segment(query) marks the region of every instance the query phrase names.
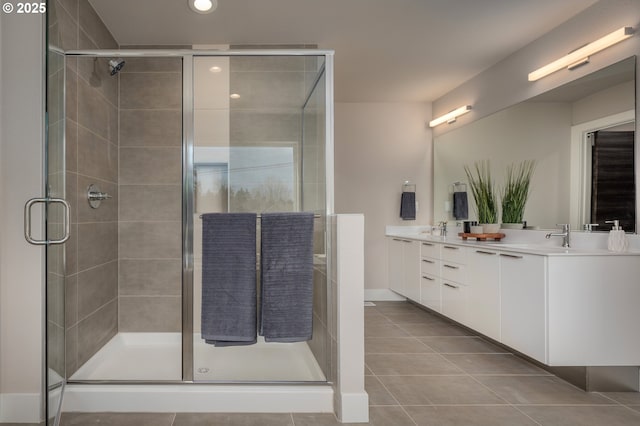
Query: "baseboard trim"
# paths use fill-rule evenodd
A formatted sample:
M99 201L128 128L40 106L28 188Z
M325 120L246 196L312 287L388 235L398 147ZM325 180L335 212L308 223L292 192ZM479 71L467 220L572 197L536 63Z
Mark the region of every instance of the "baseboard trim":
M63 412L225 412L252 413L333 412L333 389L327 385L296 386L292 385L273 386L259 385L216 385L212 384L182 385L99 385L67 384L63 404Z
M0 394L0 423L40 423L42 419L40 418L41 414L41 399L40 394L6 394Z
M396 293L389 289L364 289L364 301L406 301L406 298Z
M340 421L344 423L369 423L369 398L366 392L361 393L351 393L343 394L338 397L336 414Z

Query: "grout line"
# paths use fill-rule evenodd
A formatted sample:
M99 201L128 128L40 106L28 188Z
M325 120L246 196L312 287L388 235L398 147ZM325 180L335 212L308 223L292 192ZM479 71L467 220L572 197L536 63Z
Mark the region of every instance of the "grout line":
M602 392L594 392L594 393L599 395L620 405L627 405L622 403L621 402L616 400L613 398L603 394Z
M169 426L173 426L175 424L176 416L177 418L177 413L173 413L173 416L171 420L171 425Z

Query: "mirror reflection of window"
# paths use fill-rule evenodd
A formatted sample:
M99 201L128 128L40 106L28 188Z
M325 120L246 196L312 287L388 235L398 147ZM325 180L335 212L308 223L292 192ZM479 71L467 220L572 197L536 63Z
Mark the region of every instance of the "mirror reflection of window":
M632 123L625 125L593 132L588 135L591 143L591 223L597 223L599 230L607 230L611 228L605 221L617 219L624 230L629 231L635 231L635 204L634 145L635 133Z

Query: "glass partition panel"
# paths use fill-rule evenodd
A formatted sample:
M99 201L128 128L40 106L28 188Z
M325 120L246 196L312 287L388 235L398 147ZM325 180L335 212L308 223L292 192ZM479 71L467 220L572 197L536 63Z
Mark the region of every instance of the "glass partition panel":
M322 305L326 314L326 292L322 295L314 288L313 339L307 342L278 343L266 342L260 335L256 344L223 346L208 343L201 337L203 308L203 292L202 271L203 229L201 215L205 213L251 213L312 211L318 215L314 220L314 253L322 254L324 250L324 190L314 179L321 179L324 168L324 139L317 132L318 104L312 90L324 90L317 82L322 57L288 56L267 56L195 57L194 62L194 152L193 165L194 197L194 237L193 376L196 381L231 382L282 382L325 381L326 345L326 327L320 327ZM260 294L260 220L256 224L256 295ZM305 169L315 181L309 188L309 200L305 201ZM303 119L305 105L312 105L307 118ZM260 297L256 296L259 319ZM306 119L308 130L303 132Z

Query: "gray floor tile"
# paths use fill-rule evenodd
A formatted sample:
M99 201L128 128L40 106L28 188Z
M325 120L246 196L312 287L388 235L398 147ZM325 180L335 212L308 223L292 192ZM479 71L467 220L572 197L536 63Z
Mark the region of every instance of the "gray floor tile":
M174 413L63 413L60 422L61 426L85 426L89 425L112 426L171 426L174 418Z
M0 426L45 426L45 423L43 422L41 423L0 423Z
M373 376L365 376L365 389L368 394L369 398L369 406L388 405L398 405L397 401L393 397L387 390L377 377Z
M396 325L389 323L382 323L366 324L365 322L365 337L409 337L409 334Z
M519 406L518 408L528 415L543 426L628 426L640 424L640 414L622 406Z
M378 426L415 426L415 424L412 420L401 407L370 407L369 413L370 419L368 424Z
M469 376L381 376L380 380L401 405L461 404L507 404L504 400L500 398Z
M365 339L365 353L369 354L380 353L431 353L435 351L421 342L417 339L412 337L396 338L386 338L373 337Z
M285 413L204 413L178 413L172 426L210 426L214 425L237 426L294 426L291 414Z
M438 354L370 354L365 356L365 361L367 365L375 375L449 375L462 374L461 370Z
M502 348L487 341L480 337L474 336L457 336L453 337L423 337L418 339L438 353L509 353L508 350Z
M607 404L611 404L611 401L597 394L589 393L583 391L573 386L554 376L476 376L476 379L495 392L510 403L517 404L584 404L588 405Z
M394 314L417 313L424 313L424 311L416 306L405 302L376 302L375 301L376 305L375 309L379 312L383 314Z
M424 323L439 322L443 322L443 319L440 318L426 312L410 312L406 313L388 313L384 316L390 321L395 324L405 324Z
M377 312L374 312L370 314L367 314L365 310L365 324L370 326L376 324L392 324L392 322L385 316Z
M401 325L400 328L408 333L412 336L417 337L444 336L460 336L471 335L471 332L452 324L444 322L435 322L437 323L405 324Z
M419 426L531 426L538 425L519 411L511 406L409 406L404 408Z
M295 426L339 426L344 424L339 422L333 413L293 413L293 419Z
M601 392L601 394L614 400L622 404L627 405L640 405L640 392Z
M512 354L447 354L442 356L469 374L526 374L549 375L549 373L542 369Z
M365 363L365 376L372 375L373 375L373 373L367 365Z
M628 407L633 410L639 412L640 412L640 405L629 405Z

